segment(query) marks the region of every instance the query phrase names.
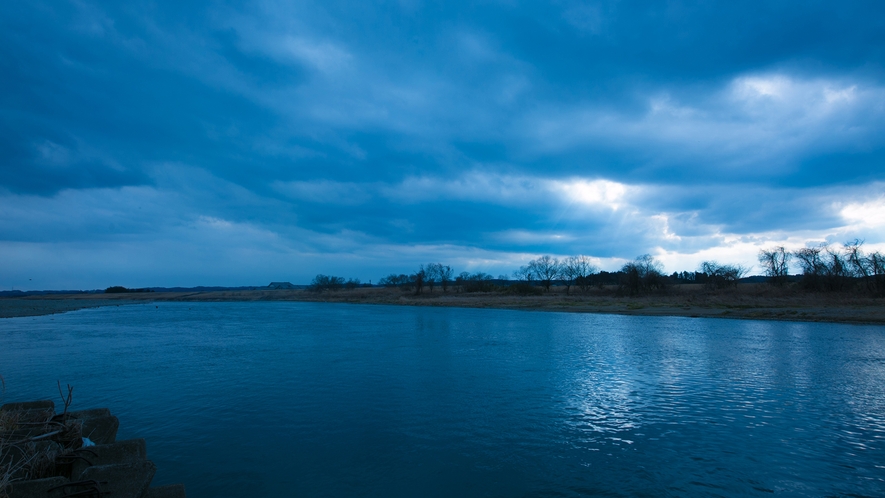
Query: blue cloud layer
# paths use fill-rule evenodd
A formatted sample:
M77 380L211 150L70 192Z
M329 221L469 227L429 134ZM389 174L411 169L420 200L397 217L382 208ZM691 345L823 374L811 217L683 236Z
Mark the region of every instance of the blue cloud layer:
M536 254L591 254L604 266L649 251L677 270L714 256L752 264L756 249L767 244L866 238L871 247L884 243L885 102L883 5L876 3L761 2L719 5L702 2L551 2L528 5L490 1L466 5L402 0L371 5L348 2L220 2L199 6L165 2L92 3L84 1L11 3L0 8L0 252L7 264L0 271L2 285L44 288L112 285L243 284L286 278L303 282L319 271L371 278L434 258L498 274Z

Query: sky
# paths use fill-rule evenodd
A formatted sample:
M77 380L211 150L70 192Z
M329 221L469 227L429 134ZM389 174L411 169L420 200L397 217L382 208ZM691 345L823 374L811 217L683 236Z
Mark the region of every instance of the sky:
M508 274L537 256L589 255L601 269L614 270L640 254L652 254L670 272L696 269L703 260L742 264L759 274L758 250L780 244L790 248L863 239L867 250L885 250L885 7L881 1L488 1L392 1L112 2L31 0L0 3L0 290L95 289L111 286L265 285L272 280L307 284L318 272L375 282L388 273L410 273L421 264L440 262L462 271Z

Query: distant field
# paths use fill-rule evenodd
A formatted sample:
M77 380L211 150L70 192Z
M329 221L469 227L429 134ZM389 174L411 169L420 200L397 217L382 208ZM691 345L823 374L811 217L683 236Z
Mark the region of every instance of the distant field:
M426 291L421 295L390 288L363 288L316 293L304 290L246 290L191 292L51 295L0 299L0 318L43 315L92 307L161 301L303 301L422 306L440 306L640 315L666 315L679 316L885 324L885 300L840 293L807 293L793 290L773 288L765 284L743 284L733 289L711 291L694 284L673 287L666 293L634 297L620 296L612 289L595 289L586 293L573 292L567 295L563 287L554 287L550 292L537 296L522 296L497 293L459 293L452 290L445 292L438 288L432 293Z

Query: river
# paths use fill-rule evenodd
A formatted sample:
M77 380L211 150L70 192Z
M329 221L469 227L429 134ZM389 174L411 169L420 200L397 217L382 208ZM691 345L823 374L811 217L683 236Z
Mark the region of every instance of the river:
M159 466L154 484L185 483L189 497L292 496L552 496L880 496L885 495L885 327L875 326L464 309L280 302L222 303L158 303L82 310L59 315L0 320L0 373L7 383L2 402L58 397L56 381L74 386L74 409L107 407L122 420L118 439L146 437L149 457Z

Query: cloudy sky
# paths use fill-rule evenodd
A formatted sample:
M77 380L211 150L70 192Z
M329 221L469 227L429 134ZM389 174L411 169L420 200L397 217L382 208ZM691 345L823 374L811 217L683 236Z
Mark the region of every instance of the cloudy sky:
M89 289L110 286L263 285L272 280L306 284L317 272L371 280L436 260L462 270L508 273L537 255L590 255L606 270L645 252L660 259L668 272L695 269L703 259L755 265L759 248L865 239L868 249L885 249L885 5L881 2L754 1L750 2L652 1L324 1L182 2L29 1L0 3L0 287L8 289Z

